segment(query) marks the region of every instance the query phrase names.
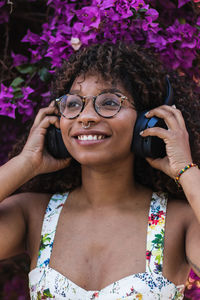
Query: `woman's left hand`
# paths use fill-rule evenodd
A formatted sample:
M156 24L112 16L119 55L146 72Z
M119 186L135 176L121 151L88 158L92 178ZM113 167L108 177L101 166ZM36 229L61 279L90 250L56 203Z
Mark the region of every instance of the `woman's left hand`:
M164 105L151 110L146 114L147 119L154 116L164 120L169 130L157 127L149 128L143 131L141 134L142 137L151 136L156 136L164 140L166 147L166 153L167 155L163 158L159 158L155 159L151 158L145 158L151 166L162 171L172 178L174 179L183 167L192 162L192 159L189 142L189 136L185 124L181 111L174 106Z

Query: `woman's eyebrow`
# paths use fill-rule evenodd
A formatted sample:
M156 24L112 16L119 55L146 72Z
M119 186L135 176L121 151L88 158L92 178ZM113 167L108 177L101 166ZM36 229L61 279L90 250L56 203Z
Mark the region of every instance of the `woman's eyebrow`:
M109 92L112 93L116 93L117 92L122 94L122 93L119 89L115 88L111 88L107 89L104 89L100 92L103 93Z
M99 93L97 94L110 93L118 93L122 94L122 91L118 90L120 89L115 88L107 88L109 89L105 89L99 90ZM78 90L72 90L71 89L70 94L78 94L82 91Z

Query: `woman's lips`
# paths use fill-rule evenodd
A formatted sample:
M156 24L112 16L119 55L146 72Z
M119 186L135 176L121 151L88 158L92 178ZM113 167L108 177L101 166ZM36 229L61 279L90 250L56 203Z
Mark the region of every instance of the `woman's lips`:
M77 143L81 145L87 145L98 144L103 142L110 137L108 137L108 136L100 134L82 134L75 137L74 137Z
M92 129L81 129L71 134L72 138L80 145L92 145L102 143L106 141L106 140L112 135L107 132L102 130Z

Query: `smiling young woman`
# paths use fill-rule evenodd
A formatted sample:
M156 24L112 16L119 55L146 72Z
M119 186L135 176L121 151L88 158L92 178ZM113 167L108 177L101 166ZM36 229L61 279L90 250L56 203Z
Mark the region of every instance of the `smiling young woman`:
M74 95L72 100L70 96L69 101L74 101L76 100L74 96L78 94L82 96L86 97L86 103L82 112L75 118L70 119L65 117L66 108L60 120L60 126L64 142L69 152L72 153L74 159L82 165L100 166L101 167L116 164L127 159L134 155L130 151L133 133L133 129L137 114L133 106L130 101L133 103L133 99L118 82L114 87L111 82L107 82L97 75L86 75L84 79L83 76L76 77L69 92ZM89 98L94 95L98 95L95 104ZM94 104L97 109L101 107L100 114L94 109ZM120 98L125 97L121 105ZM84 124L89 124L86 128ZM101 115L104 115L104 110L106 118ZM125 136L124 132L128 132ZM121 109L118 111L118 106Z
M82 49L70 58L56 75L52 88L52 103L38 112L26 142L18 143L9 162L0 168L1 191L0 222L1 247L0 258L5 258L27 250L31 259L31 270L29 275L31 299L49 298L62 299L98 299L102 300L137 299L151 300L158 299L183 299L184 285L191 267L200 274L199 254L200 240L200 208L199 193L200 172L198 168L200 149L199 100L193 86L173 73L168 75L162 65L150 51L134 46L106 44L95 45ZM134 153L133 134L138 115L145 110L147 111L145 120L154 117L164 120L166 126L143 129L140 133L141 140L149 136L155 136L164 141L166 150L164 157L145 158ZM61 156L57 150L58 160L45 149L50 149L47 141L50 125L54 125L54 138L53 145L57 147L61 142L67 157ZM166 76L168 76L174 92L174 102L176 106L163 105L166 98ZM174 179L182 186L182 190L178 189Z

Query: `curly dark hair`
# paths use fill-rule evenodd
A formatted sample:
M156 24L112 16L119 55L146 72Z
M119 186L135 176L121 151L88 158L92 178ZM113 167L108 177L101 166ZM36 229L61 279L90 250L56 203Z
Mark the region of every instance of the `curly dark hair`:
M195 84L186 76L180 76L175 72L166 70L156 54L151 49L144 49L136 45L127 45L124 43L113 44L108 42L101 44L97 44L83 48L74 54L65 62L60 70L58 70L52 83L52 99L60 96L69 91L70 87L77 76L89 73L96 74L100 74L104 80L109 80L113 83L120 82L129 93L133 96L135 108L139 112L143 110L150 109L162 105L166 96L166 76L168 75L174 90L174 101L177 108L181 110L189 133L193 161L199 165L200 161L200 108L198 94ZM73 189L81 184L81 169L79 163L72 159L70 166L63 170L49 174L39 175L21 187L21 191L51 192L49 193L62 192ZM162 191L167 192L175 197L184 198L183 194L177 187L173 180L163 173L153 168L142 158L135 156L135 178L137 182L149 187L155 191ZM12 152L11 157L20 152L25 141L25 138L17 144Z

